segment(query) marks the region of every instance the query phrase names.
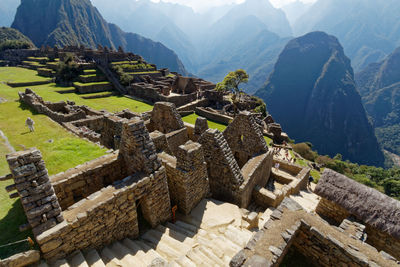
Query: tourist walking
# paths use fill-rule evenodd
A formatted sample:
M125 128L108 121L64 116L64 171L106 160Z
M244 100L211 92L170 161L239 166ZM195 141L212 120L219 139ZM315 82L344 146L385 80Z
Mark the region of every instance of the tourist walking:
M28 127L30 131L30 132L34 132L35 131L34 126L35 122L29 117L28 117L25 123Z

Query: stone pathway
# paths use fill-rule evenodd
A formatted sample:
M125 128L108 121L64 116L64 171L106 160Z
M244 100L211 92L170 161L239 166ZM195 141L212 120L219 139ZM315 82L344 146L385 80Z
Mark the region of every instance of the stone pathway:
M213 200L202 200L190 215L185 216L178 214L176 223L166 223L148 231L135 240L128 238L118 241L98 250L78 251L72 255L50 266L76 267L86 267L90 266L99 267L108 266L112 267L121 266L169 266L173 267L216 266L228 266L231 260L248 242L253 237L253 232L241 227L243 220L243 214L238 206ZM43 267L49 266L44 262L38 266Z
M7 147L11 154L12 153L16 151L12 145L10 144L8 139L0 129L0 138L4 140L5 146Z

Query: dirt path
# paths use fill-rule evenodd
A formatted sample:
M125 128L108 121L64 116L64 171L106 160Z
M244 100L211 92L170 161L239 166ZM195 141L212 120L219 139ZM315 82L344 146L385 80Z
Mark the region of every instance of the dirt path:
M5 145L11 153L16 151L12 145L10 144L8 139L0 129L0 138L4 140Z

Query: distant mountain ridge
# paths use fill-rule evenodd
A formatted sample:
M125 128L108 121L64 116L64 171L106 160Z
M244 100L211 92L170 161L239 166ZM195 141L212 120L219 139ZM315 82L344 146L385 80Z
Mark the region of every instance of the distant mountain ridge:
M400 1L396 0L318 0L314 5L310 7L306 13L295 22L293 28L295 35L301 35L311 31L323 31L336 36L342 44L347 55L351 58L353 68L357 71L361 70L371 63L381 61L397 47L400 45L400 22L399 17L400 5Z
M378 63L371 64L362 71L356 75L356 79L361 96L366 110L371 119L375 128L378 139L384 149L396 154L400 155L400 46L382 61Z
M313 32L291 40L286 46L280 55L275 67L264 88L258 90L256 94L266 102L268 110L276 120L281 123L285 131L298 142L310 140L320 155L327 154L334 157L336 153L342 154L344 158L354 162L371 165L383 166L384 158L378 144L372 128L367 119L366 113L361 102L361 98L356 89L353 71L349 60L345 55L342 47L335 37L322 32Z
M32 39L36 46L49 45L51 46L84 45L92 48L96 48L98 44L114 48L121 46L124 50L133 52L142 56L148 61L156 64L160 67L167 67L171 70L186 75L187 71L175 53L162 44L143 37L137 34L123 32L118 26L106 22L96 8L92 6L90 0L22 0L21 4L18 8L12 27L20 31Z
M195 13L190 7L164 2L154 3L149 0L130 1L126 0L119 0L118 4L126 7L123 11L115 7L107 0L94 0L94 2L104 14L108 18L126 30L140 33L150 38L161 42L176 52L190 73L214 82L220 82L228 72L240 68L246 69L250 76L250 80L246 87L247 92L252 93L263 85L277 58L291 34L291 28L283 11L273 7L268 0L249 0L240 4L217 7L203 14Z

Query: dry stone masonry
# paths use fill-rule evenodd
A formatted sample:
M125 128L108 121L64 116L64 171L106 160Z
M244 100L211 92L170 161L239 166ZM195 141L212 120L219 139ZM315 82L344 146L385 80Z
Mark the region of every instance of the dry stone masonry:
M40 151L35 149L25 151L12 153L7 156L7 160L15 183L13 186L18 192L23 207L29 223L35 236L36 236L64 221L60 206L53 187L50 181L48 173Z

